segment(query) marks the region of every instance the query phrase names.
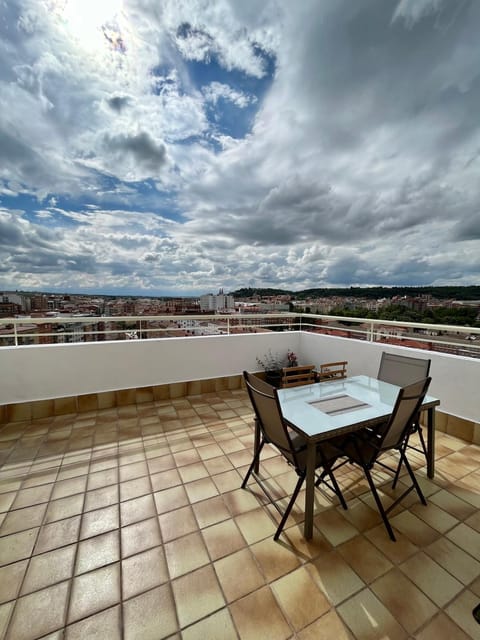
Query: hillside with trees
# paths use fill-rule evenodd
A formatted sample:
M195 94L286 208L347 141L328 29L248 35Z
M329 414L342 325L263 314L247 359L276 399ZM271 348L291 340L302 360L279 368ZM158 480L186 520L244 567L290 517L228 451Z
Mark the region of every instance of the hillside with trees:
M383 307L377 311L361 307L357 307L353 309L349 308L338 307L331 310L327 315L348 317L386 320L402 322L408 322L432 324L440 324L464 326L479 327L480 323L477 319L478 315L478 309L474 307L438 307L421 310L412 309L400 304L394 304Z
M269 288L242 288L229 293L236 298L249 298L257 296L262 297L281 295L291 295L297 299L335 297L352 297L372 299L389 298L400 296L416 297L429 295L440 300L452 299L466 301L480 300L480 286L440 286L406 287L354 287L332 288L315 288L297 291Z

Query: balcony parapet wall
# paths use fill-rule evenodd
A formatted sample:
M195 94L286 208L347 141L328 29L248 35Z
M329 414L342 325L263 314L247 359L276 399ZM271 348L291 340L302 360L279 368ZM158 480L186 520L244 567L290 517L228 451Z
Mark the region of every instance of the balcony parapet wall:
M201 381L211 388L214 380L216 390L231 379L238 379L244 369L254 371L260 369L256 359L269 352L283 354L289 349L297 353L300 363L311 362L318 366L323 362L348 360L348 375L364 374L376 377L382 351L432 358L430 394L441 400L440 412L471 424L465 430L473 432L480 421L480 405L478 397L480 378L480 359L417 350L361 340L342 338L303 331L287 331L250 334L55 345L4 347L0 350L0 420L4 422L43 416L47 406L53 407L53 416L60 412L72 413L139 402L139 398L162 398L168 387L174 394L191 395Z

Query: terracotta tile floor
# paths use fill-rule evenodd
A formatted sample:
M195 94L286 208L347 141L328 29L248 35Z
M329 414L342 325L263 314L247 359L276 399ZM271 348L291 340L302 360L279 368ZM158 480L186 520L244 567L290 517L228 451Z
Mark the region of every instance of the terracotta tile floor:
M0 639L21 640L40 638L154 640L164 638L192 640L373 639L451 639L480 638L480 628L470 613L480 599L480 448L439 432L437 474L434 482L426 480L420 455L415 461L429 505L424 508L412 493L391 517L399 542L390 542L362 476L348 464L337 474L350 508L344 512L333 498L317 490L314 540L307 543L302 537L303 499L301 495L279 543L272 540L278 513L263 501L254 481L246 492L239 487L252 455L252 411L244 391L227 392L5 425L0 428ZM296 481L293 473L273 450L265 450L261 467L273 490L283 502ZM383 485L384 500L391 498L391 488Z

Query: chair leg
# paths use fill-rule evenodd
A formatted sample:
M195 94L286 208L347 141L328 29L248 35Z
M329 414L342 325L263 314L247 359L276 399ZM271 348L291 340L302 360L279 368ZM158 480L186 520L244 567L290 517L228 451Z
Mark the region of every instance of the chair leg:
M327 466L324 473L329 476L334 489L334 491L338 498L344 510L347 510L347 505L344 498L343 494L333 473L330 467Z
M402 459L408 472L414 487L423 505L427 506L427 502L421 489L416 478L414 473L406 456L404 452L401 452Z
M286 509L279 525L274 536L274 540L277 540L280 535L282 531L286 521L295 502L299 492L305 479L305 475L301 475L298 480L292 496Z
M369 470L365 465L363 469L378 509L388 533L391 540L395 542L396 540L393 530L390 524L386 513L377 491Z
M326 476L328 475L332 484L334 492L337 496L344 510L347 510L347 505L344 498L343 494L334 475L332 465L327 462L323 453L322 449L320 447L320 456L322 461L322 465L324 469L317 479L314 486L318 488ZM336 466L336 469L346 463L346 461ZM332 487L328 488L332 489Z
M262 450L265 443L265 439L262 439L259 446L255 453L253 460L248 470L242 483L241 488L245 488L249 478L254 468L258 468L258 463L260 456Z
M396 486L398 481L403 460L402 454L404 455L407 447L408 445L409 436L407 436L404 442L401 446L399 450L400 455L400 459L395 473L394 479L392 483L392 489L395 489Z

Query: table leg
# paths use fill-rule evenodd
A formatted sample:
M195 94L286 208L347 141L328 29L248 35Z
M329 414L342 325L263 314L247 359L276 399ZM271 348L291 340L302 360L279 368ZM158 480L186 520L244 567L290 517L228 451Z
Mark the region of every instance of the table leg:
M314 505L315 483L316 442L308 442L307 447L306 476L305 510L304 535L305 539L311 539L313 535L313 519Z
M427 460L427 476L430 478L434 478L435 466L435 407L427 409L427 451L428 455Z

